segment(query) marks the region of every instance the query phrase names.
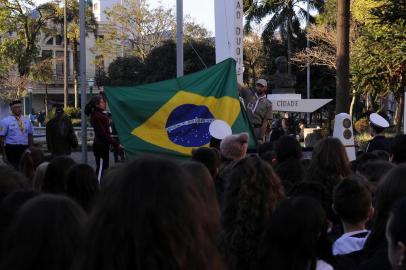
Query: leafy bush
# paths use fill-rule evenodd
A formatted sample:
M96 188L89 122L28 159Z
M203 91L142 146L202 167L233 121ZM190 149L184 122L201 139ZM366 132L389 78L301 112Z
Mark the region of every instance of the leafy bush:
M355 130L359 133L361 134L367 132L368 132L369 124L369 120L365 117L363 118L358 119L360 120L355 121L354 126Z
M75 118L79 118L81 117L81 113L80 108L70 107L68 107L64 109L65 115L72 119Z

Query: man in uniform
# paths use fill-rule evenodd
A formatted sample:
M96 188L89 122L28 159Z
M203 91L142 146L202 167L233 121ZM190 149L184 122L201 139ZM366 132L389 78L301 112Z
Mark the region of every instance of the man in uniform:
M255 136L258 144L262 144L264 141L267 134L270 130L273 115L272 114L272 103L268 100L266 96L267 90L267 82L263 79L259 79L256 83L255 89L245 89L242 87L240 87L240 94L243 99L249 120L254 131Z
M382 134L385 129L389 127L389 122L384 118L378 114L376 113L371 113L369 117L370 123L370 129L373 139L369 141L368 146L367 144L366 152L371 152L377 150L383 150L388 152L389 154L390 150L390 141L383 136Z
M19 162L21 156L26 149L33 144L33 128L31 122L27 119L21 115L21 101L15 100L10 103L11 115L4 118L0 123L0 154L3 155L3 159L5 159L12 165L17 169Z

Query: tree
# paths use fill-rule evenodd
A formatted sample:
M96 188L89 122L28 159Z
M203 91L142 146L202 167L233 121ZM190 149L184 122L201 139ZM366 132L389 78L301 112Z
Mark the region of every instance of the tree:
M254 87L256 81L261 74L262 76L266 63L266 57L265 52L261 38L258 34L252 33L252 34L244 36L244 68L245 66L244 75L244 82Z
M313 45L311 48L296 52L293 56L292 59L293 62L302 68L306 67L308 63L313 66L325 66L334 71L335 73L336 67L336 49L337 51L336 34L337 36L335 29L331 27L322 25L311 25L307 30L309 39Z
M104 37L97 40L96 48L96 52L106 58L114 58L118 56L125 56L132 55L144 61L150 52L155 48L160 45L162 41L170 37L175 25L175 20L171 9L165 9L161 7L155 9L151 9L145 0L123 0L122 4L116 4L111 8L106 10L107 22L104 29Z
M397 7L393 8L394 1L390 0L382 0L378 2L368 3L364 3L366 0L357 0L359 3L357 13L354 15L361 27L361 35L355 44L354 49L352 65L353 77L352 81L356 91L371 96L374 102L380 104L380 99L389 93L393 93L397 101L397 106L395 120L399 132L400 130L403 113L404 95L403 88L406 83L406 57L405 53L406 47L406 18L402 16L406 7L396 0ZM373 110L384 109L384 108L377 107Z
M336 114L343 112L348 113L349 111L349 98L350 94L349 73L349 34L350 24L349 26L350 18L350 0L344 0L338 1L337 10L338 8L337 19L337 43L336 66Z
M78 104L78 97L79 65L79 50L78 50L80 43L79 8L79 1L75 0L68 0L67 19L68 29L67 38L67 42L71 45L71 49L73 56L73 67L75 99L75 109ZM86 5L85 8L85 25L86 35L91 32L95 37L97 33L98 26L91 8L90 6ZM63 26L64 21L63 18L63 11L61 7L58 14L60 15L55 19L56 23Z
M27 75L20 75L17 71L13 70L9 70L9 71L0 76L0 99L8 101L19 99L27 95L27 88L29 84L29 79Z
M176 21L172 9L166 9L162 7L154 8L150 8L146 0L123 0L122 4L117 4L105 11L107 18L107 22L104 28L103 37L98 39L94 48L96 53L100 55L105 59L109 58L113 59L119 56L134 56L144 62L150 53L156 48L162 45L164 41L175 38L176 30ZM184 37L186 42L190 40L204 40L210 33L203 27L193 22L187 15L184 19Z
M49 22L57 15L57 4L51 2L36 6L32 0L0 0L0 56L8 59L17 65L18 72L20 76L28 76L30 69L32 63L38 55L39 51L38 45L38 41L40 33L50 31L48 27Z
M45 96L44 100L45 110L46 116L48 113L48 84L52 83L53 76L52 63L52 59L46 59L42 60L39 60L32 65L32 70L30 75L32 79L32 81L45 85Z
M142 70L144 67L140 60L133 56L128 57L118 57L109 65L108 70L109 78L107 82L108 85L118 85L122 86L129 85L140 84L142 81Z
M279 30L281 37L287 40L288 72L291 75L291 66L290 62L292 50L292 39L300 29L300 20L305 20L307 16L307 12L301 4L307 2L303 0L282 0L280 1L254 1L246 12L246 21L245 28L246 32L251 32L251 23L254 21L259 22L266 17L271 16L270 20L266 24L262 36L265 41L272 39L276 30ZM320 8L324 1L318 0L311 0L309 1L311 8L316 9ZM313 16L309 16L310 22L314 22Z

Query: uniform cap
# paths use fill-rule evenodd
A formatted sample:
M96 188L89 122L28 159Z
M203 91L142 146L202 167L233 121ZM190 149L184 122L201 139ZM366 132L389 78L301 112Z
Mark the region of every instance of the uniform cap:
M215 120L210 124L209 128L209 132L211 136L217 139L222 140L223 138L232 134L232 132L231 128L225 121L221 120Z
M22 102L19 100L14 100L10 102L9 105L11 107L17 104L21 104Z
M267 81L263 79L260 79L256 81L256 84L259 84L266 87L267 85Z
M378 114L376 113L371 113L369 117L370 123L375 126L381 128L385 128L389 127L390 124L389 123L387 120Z

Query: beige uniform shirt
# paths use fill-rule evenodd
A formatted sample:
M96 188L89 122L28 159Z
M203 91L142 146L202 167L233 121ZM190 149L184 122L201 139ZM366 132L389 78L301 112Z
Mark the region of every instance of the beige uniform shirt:
M255 135L257 139L262 139L264 134L260 134L262 125L264 121L271 120L273 118L272 109L272 103L265 97L267 96L258 97L254 90L250 89L241 91L241 95L244 101L245 106L250 123L254 130Z

